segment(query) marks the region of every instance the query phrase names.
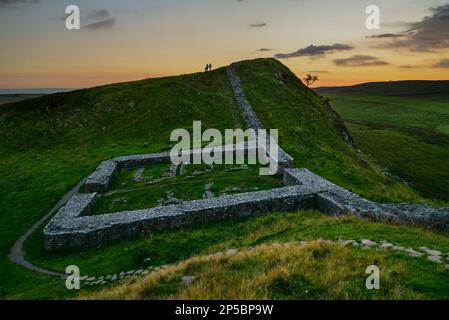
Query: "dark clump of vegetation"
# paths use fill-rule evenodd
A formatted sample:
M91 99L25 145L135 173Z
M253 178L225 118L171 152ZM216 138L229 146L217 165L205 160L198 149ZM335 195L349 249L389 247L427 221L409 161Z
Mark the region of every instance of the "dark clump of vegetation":
M40 96L39 94L0 94L0 105L16 102L22 101L28 99L34 98Z

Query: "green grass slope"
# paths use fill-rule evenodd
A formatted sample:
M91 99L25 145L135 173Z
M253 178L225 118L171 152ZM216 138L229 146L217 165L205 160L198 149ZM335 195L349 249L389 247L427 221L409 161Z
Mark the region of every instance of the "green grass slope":
M169 142L170 131L177 128L191 128L193 120L202 120L204 128L216 128L220 129L242 127L242 116L236 107L225 67L212 72L116 84L84 90L50 95L0 106L0 271L0 298L47 298L62 297L73 294L64 289L60 280L36 274L13 264L7 260L7 255L14 241L51 208L63 194L89 173L103 160L122 155L166 150L173 144ZM238 70L249 99L267 128L279 128L281 137L280 144L295 157L297 166L304 166L356 192L376 200L391 201L424 201L408 187L394 179L389 178L345 144L334 127L331 114L323 105L317 95L305 87L285 66L273 59L244 62ZM28 255L38 252L36 248L42 248L41 230L27 243ZM88 250L84 253L90 257L92 265L100 261L97 250ZM116 255L104 261L106 266L117 265ZM65 270L62 265L49 265L54 270ZM279 71L284 80L279 82Z
M376 161L395 175L402 177L424 196L430 198L449 200L449 137L449 110L448 106L449 98L445 101L434 101L426 98L381 96L365 95L334 94L325 96L330 97L332 106L340 113L346 122L358 146L365 152L371 155Z
M170 132L177 128L191 128L193 120L202 120L205 126L219 129L240 127L241 117L234 109L234 100L225 69L221 69L210 73L146 80L45 96L12 104L3 105L0 109L0 204L0 270L0 296L7 297L50 297L55 280L27 271L7 261L7 255L14 241L51 208L63 194L94 169L102 161L115 156L159 151L168 149Z
M201 300L205 299L220 300L241 300L291 299L300 300L354 300L385 299L389 300L428 299L435 297L448 298L443 293L447 286L443 285L438 290L428 282L413 286L410 279L417 278L423 279L413 259L405 257L401 259L381 252L350 248L321 241L315 241L302 246L297 242L257 246L249 250L245 249L235 253L235 249L218 256L214 255L194 257L177 265L173 265L122 285L80 298L97 299L128 299L139 300L150 299ZM363 280L367 276L365 272L367 266L374 263L381 266L381 290L367 290ZM192 279L192 284L183 284L183 276Z
M273 59L261 59L241 64L238 70L247 97L266 128L279 129L279 144L293 156L297 167L305 167L346 188L368 198L378 201L419 201L414 192L403 184L386 176L364 156L358 153L344 141L335 126L331 113L325 105L322 98L304 85L289 69Z

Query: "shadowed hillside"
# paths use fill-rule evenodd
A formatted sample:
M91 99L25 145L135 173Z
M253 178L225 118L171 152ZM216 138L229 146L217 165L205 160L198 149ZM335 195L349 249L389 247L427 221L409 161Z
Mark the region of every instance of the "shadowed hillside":
M447 182L449 178L449 164L447 160L449 156L449 81L408 81L388 83L371 83L352 87L334 88L318 88L318 92L323 93L335 109L340 113L354 138L357 147L374 158L376 162L394 175L402 178L427 198L441 199L446 202L449 198L449 187ZM330 95L326 92L335 92Z
M320 94L362 94L381 95L404 96L423 96L447 98L449 99L449 80L436 81L410 80L412 81L375 82L365 83L352 86L334 87L321 87L313 89Z

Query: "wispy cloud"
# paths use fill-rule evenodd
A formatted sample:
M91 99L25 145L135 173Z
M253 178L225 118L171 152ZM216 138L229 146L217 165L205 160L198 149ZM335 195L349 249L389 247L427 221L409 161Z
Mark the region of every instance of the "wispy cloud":
M335 59L334 62L337 66L349 67L370 66L385 66L391 64L387 62L382 60L374 56L366 55L355 55L353 56L348 58L340 59Z
M117 18L113 17L108 10L104 9L96 9L87 13L85 18L82 20L83 24L80 30L95 31L104 29L113 28L116 24ZM56 18L66 21L67 16L66 15L63 15Z
M325 70L310 70L306 72L309 73L323 73L321 74L325 73L323 74L331 73L329 71Z
M395 38L403 37L407 36L407 35L395 33L384 33L386 34L381 34L377 35L367 36L367 38L372 39L385 39L392 38L397 39Z
M250 27L255 28L259 28L267 26L267 23L263 22L259 23L255 23L249 24Z
M85 25L84 28L90 31L94 31L102 29L106 29L114 27L116 23L116 19L114 18L110 18L106 19Z
M98 9L90 12L88 16L88 19L97 20L106 19L110 17L110 15L108 11L104 9Z
M438 62L432 65L432 67L437 68L449 68L449 59L443 59Z
M400 65L399 68L402 69L412 69L421 68L424 66L418 65L414 65L408 64L406 65Z
M387 48L403 48L417 52L425 52L449 48L449 4L430 9L431 15L424 17L421 21L405 24L406 30L396 34L389 34L389 36L373 36L370 38L393 38L393 40L389 42L376 45L376 47Z
M300 49L292 53L284 54L280 53L275 55L276 58L282 59L295 57L318 56L322 56L326 54L333 53L339 51L346 51L354 49L354 47L350 45L336 43L332 45L318 45L320 46L311 45L305 48Z
M105 29L113 28L116 24L116 18L111 16L111 15L108 10L104 9L98 9L91 11L88 15L86 21L88 22L81 28L90 31L95 31Z
M0 0L0 6L5 7L7 6L12 7L22 7L29 4L32 4L40 2L40 0Z

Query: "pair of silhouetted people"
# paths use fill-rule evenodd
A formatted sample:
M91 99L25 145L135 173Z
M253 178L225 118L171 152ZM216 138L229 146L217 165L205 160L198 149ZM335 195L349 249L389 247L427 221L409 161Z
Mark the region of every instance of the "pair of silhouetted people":
M205 68L205 72L211 71L212 69L212 64L207 64Z

